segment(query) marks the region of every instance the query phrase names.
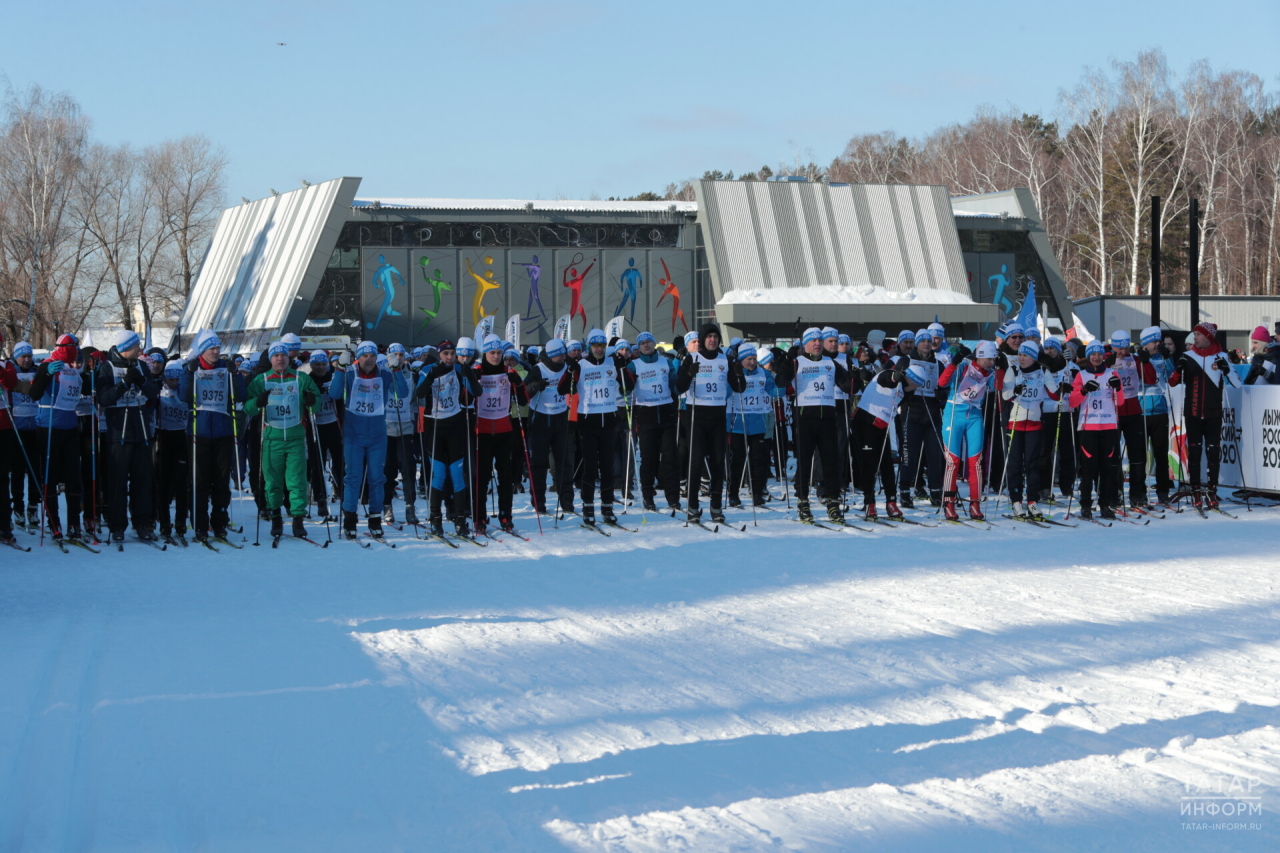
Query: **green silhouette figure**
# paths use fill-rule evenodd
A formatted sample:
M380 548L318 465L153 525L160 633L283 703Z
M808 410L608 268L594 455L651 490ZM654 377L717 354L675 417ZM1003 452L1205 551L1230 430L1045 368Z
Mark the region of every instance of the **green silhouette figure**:
M441 307L442 297L442 291L451 291L451 285L440 278L441 273L438 269L434 270L434 278L428 274L428 268L429 258L425 257L420 259L421 271L425 281L432 286L434 295L434 306L432 310L421 306L420 309L426 316L419 328L421 332L438 314Z

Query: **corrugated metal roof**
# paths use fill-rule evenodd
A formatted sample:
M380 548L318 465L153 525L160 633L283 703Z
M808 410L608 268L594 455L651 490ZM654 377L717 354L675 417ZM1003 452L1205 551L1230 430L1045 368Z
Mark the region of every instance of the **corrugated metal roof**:
M330 253L361 179L340 178L223 210L180 322L183 333L203 328L226 331L282 328L299 294L308 300L314 293L328 253L316 260L322 239L327 239Z
M589 212L641 213L659 214L666 213L685 213L692 214L697 212L697 202L672 201L531 200L509 199L410 198L361 198L353 200L352 207L365 209L373 207L375 201L384 209L431 210L508 211Z
M1092 333L1104 339L1118 329L1128 329L1132 335L1150 324L1150 296L1114 296L1080 299L1074 303L1076 313ZM1200 301L1200 320L1215 323L1220 329L1247 332L1259 325L1270 327L1280 316L1280 298L1265 296L1224 296L1202 295ZM1164 327L1185 332L1191 329L1189 296L1182 294L1162 295L1161 304L1161 319Z
M951 291L970 299L967 278L947 190L940 186L880 185L829 186L817 183L781 182L698 181L697 191L705 237L720 296L734 290L874 285L898 293L914 289Z

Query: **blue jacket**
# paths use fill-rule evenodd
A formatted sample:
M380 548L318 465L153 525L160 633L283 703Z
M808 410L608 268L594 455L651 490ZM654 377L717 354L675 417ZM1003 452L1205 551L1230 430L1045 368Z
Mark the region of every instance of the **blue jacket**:
M241 413L247 394L247 382L244 375L237 371L234 364L227 357L221 357L217 367L226 368L232 377L231 392L224 411L196 410L196 417L190 420L189 431L199 438L221 438L235 434L237 430L232 423L232 412ZM188 362L179 381L178 396L187 407L193 407L195 388L194 375L199 363L198 357Z
M726 423L728 432L749 435L755 435L767 432L769 428L769 414L739 414L731 411L733 400L741 395L731 393L731 406L726 407ZM777 386L771 373L758 366L753 371L742 371L745 378L754 379L763 374L765 382L765 393L770 399L770 405L773 398L779 396Z
M1168 414L1168 400L1166 392L1168 381L1174 369L1173 361L1160 355L1149 357L1149 364L1156 373L1157 381L1154 385L1143 382L1139 389L1139 401L1143 415ZM1144 375L1140 372L1140 380ZM1140 371L1143 365L1139 364Z
M401 398L407 397L410 391L404 370L395 373L385 368L376 368L377 374L382 380L383 414L375 416L358 413L348 402L359 368L355 364L335 376L328 387L330 396L344 404L345 414L343 425L344 441L357 441L363 443L371 443L387 439L385 408L392 395L392 387Z
M62 375L75 376L77 372L74 367L69 365L54 373L50 373L51 366L63 363L47 360L38 367L34 378L30 383L29 397L39 405L35 420L38 429L49 429L52 416L52 429L79 429L78 415L74 406L69 410L55 408L63 392ZM91 385L90 370L79 374L82 384L74 396L78 405L81 395L87 393Z

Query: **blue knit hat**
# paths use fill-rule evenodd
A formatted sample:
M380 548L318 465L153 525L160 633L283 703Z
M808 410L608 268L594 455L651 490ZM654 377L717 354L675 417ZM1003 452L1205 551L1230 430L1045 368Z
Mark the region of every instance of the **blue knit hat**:
M195 336L192 348L192 352L198 355L209 349L216 347L221 348L222 344L216 333L211 330L205 329L199 331Z
M914 341L916 336L914 332L908 329L904 329L899 334L896 340L900 343L907 341Z
M373 354L377 355L377 347L375 343L371 341L363 341L356 347L355 355L358 357L365 354Z
M310 353L309 362L313 364L320 363L328 364L328 355L326 351L322 350L315 350Z
M607 344L608 339L603 330L593 327L587 335L586 342L589 346L597 344Z
M656 339L649 331L642 331L637 337L636 342L637 346L646 342L651 342L656 343Z
M1152 326L1143 329L1140 334L1140 343L1144 346L1151 343L1160 341L1162 338L1162 333L1160 327L1156 326Z
M828 326L822 328L821 332L823 340L834 338L838 339L838 331L833 327Z
M1043 344L1043 350L1053 349L1062 352L1062 343L1055 337L1051 336L1044 339Z
M273 357L278 354L288 355L289 351L288 346L279 340L270 346L268 350L268 357Z
M181 359L176 359L167 363L163 373L165 379L181 379L184 368L184 363Z
M808 327L804 332L801 341L802 347L813 341L822 339L822 333L820 329L816 327Z
M838 337L838 344L851 345L852 341L850 335L842 333Z
M761 366L765 366L771 363L774 359L774 355L772 350L766 348L758 357L758 362Z
M749 357L758 355L758 351L756 345L750 342L744 342L739 345L738 350L738 356L739 360L744 360Z
M13 354L15 358L25 355L29 356L33 355L33 347L29 342L23 341L18 341L14 347Z
M140 344L141 340L136 331L126 329L117 332L114 345L115 349L119 352L124 352Z
M552 338L546 345L545 352L548 357L554 357L566 354L567 348L563 340L556 338Z
M1027 339L1019 346L1018 353L1021 355L1027 355L1034 359L1040 355L1040 348L1039 344L1032 340Z
M482 345L482 353L486 354L492 351L500 351L504 348L502 346L503 340L496 335L490 334L485 336Z
M923 370L919 366L913 365L904 372L907 379L917 386L923 386L927 384L927 378Z
M580 351L584 348L582 342L576 339L571 339L567 345L567 349L569 352Z
M1113 347L1120 347L1127 348L1131 346L1131 336L1129 330L1117 330L1112 333L1110 342Z
M1094 354L1105 354L1105 347L1101 341L1095 339L1088 344L1085 349L1085 355L1088 356Z

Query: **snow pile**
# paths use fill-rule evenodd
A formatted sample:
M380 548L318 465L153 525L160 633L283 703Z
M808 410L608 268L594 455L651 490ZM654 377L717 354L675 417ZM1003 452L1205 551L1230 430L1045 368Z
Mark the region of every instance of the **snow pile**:
M938 304L974 304L968 294L947 289L911 288L904 291L891 290L880 286L865 284L861 285L820 285L798 288L746 289L733 290L724 294L718 303L737 304Z

